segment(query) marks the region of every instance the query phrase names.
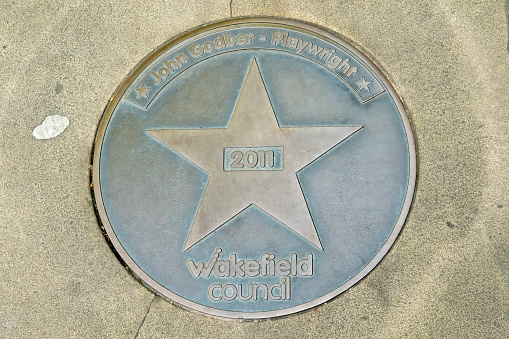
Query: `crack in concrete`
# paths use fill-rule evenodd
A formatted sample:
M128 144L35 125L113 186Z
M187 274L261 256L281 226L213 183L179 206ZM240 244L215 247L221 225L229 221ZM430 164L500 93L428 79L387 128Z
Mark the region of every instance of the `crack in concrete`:
M140 325L139 326L135 335L134 339L137 339L140 333L140 331L150 311L150 309L156 297L156 295L154 295L150 303L142 320Z
M230 8L230 17L233 18L233 13L232 6L233 0L230 0L229 6ZM508 1L509 1L509 0L506 0Z

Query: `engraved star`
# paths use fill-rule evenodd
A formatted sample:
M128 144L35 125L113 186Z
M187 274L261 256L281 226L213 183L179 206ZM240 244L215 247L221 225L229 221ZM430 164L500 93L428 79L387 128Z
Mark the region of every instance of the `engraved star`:
M359 92L365 89L369 92L370 90L368 86L373 82L369 82L363 77L362 76L362 81L359 81L355 83L359 86Z
M137 97L144 96L144 97L148 97L147 92L152 88L148 87L145 87L143 83L140 88L134 90L138 91L137 92Z
M319 248L323 249L299 182L297 172L363 127L357 126L288 128L279 126L256 61L253 59L230 121L227 128L154 130L146 131L156 138L209 173L207 185L184 246L185 251L231 219L253 204L272 216ZM263 171L255 170L233 171L225 171L223 155L225 147L262 147L275 146L283 147L282 170Z

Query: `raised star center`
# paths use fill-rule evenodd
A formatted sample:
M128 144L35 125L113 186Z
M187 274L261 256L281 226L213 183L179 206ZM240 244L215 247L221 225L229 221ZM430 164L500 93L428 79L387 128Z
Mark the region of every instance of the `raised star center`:
M362 128L362 126L306 127L280 127L272 106L262 77L257 62L253 59L229 124L227 128L149 130L147 132L210 174L207 185L184 246L185 251L254 203L261 209L319 248L323 249L315 226L297 176L297 172ZM231 165L237 161L232 169L247 166L249 170L232 170ZM228 150L237 150L238 160ZM275 161L281 161L280 167L275 166ZM252 151L246 158L247 149ZM264 157L262 167L261 159L259 154Z

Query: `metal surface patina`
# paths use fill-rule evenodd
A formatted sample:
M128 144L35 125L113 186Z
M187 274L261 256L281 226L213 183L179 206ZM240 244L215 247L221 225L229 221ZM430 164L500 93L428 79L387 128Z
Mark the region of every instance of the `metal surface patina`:
M401 229L412 201L416 171L415 152L411 129L402 105L390 84L373 64L357 50L333 34L304 23L269 18L249 18L217 23L196 30L163 45L146 58L118 90L107 107L98 130L93 163L93 186L99 217L113 246L127 266L150 289L183 307L222 317L245 319L269 318L298 312L320 304L342 293L370 272L388 251Z

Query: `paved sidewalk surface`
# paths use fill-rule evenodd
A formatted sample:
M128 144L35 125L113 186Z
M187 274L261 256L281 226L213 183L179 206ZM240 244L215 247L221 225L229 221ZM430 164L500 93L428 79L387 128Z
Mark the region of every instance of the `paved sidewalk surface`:
M228 1L92 1L3 1L0 5L0 273L0 338L285 338L289 337L394 338L509 338L509 169L509 69L507 5L503 0L483 1L456 0L392 1ZM117 86L142 58L161 43L195 26L232 17L254 15L285 17L307 21L339 33L369 55L387 73L406 106L417 141L418 181L413 207L396 244L379 266L358 284L334 300L311 311L281 319L258 322L225 321L180 309L149 292L124 269L106 243L97 223L90 192L89 170L93 140L102 112ZM49 115L67 116L70 125L57 137L37 140L31 132Z

